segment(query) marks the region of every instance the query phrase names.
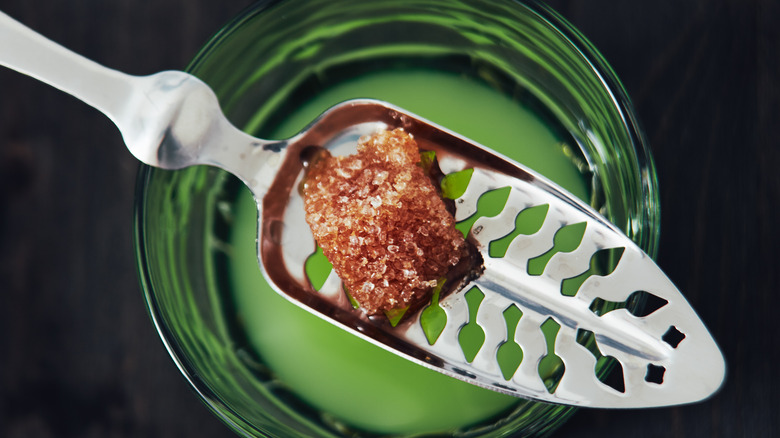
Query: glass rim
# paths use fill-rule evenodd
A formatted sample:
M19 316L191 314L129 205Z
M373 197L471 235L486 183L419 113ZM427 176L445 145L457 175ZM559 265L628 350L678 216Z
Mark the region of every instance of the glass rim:
M175 341L175 337L164 322L164 317L159 301L155 295L145 248L145 228L143 219L145 215L144 199L146 188L154 167L141 163L137 173L135 195L136 199L133 215L133 241L136 258L136 267L145 303L147 312L168 354L181 374L193 390L210 411L233 430L247 437L252 437L245 433L246 426L239 424L240 416L232 418L226 414L229 412L235 414L234 410L222 402L218 394L207 386L201 384L196 377L198 373L189 366L185 353Z

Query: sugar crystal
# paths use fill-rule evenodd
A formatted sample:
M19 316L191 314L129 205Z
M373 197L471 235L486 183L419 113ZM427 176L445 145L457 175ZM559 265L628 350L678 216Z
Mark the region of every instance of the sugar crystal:
M450 269L468 255L466 245L430 178L421 167L419 150L412 136L399 128L359 139L357 154L348 156L327 156L313 163L308 169L304 189L304 203L306 218L318 243L346 288L364 311L370 315L389 310L403 308L428 297L439 279L447 275Z

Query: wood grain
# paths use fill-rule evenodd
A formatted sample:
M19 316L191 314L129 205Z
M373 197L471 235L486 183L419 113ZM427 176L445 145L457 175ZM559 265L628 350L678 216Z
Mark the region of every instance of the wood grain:
M780 146L776 130L780 125L780 33L777 27L780 7L772 0L636 0L631 2L551 0L550 4L577 27L594 43L617 73L632 98L651 145L660 183L662 207L662 228L659 263L683 291L722 346L728 362L728 379L721 393L703 403L683 407L629 411L581 410L554 436L561 437L629 436L634 437L767 437L780 435L780 381L776 373L780 334L776 312L779 271ZM0 437L120 437L235 436L198 401L167 355L147 317L134 270L131 224L136 163L124 149L115 127L101 115L76 100L21 75L0 68L0 376ZM75 0L71 2L0 0L0 9L66 46L114 68L138 74L185 66L195 52L224 22L248 5L248 0Z

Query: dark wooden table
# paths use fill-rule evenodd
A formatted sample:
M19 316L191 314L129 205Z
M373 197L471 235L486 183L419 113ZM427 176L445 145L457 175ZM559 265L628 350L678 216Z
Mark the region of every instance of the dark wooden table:
M660 183L663 216L659 263L685 293L721 345L728 361L728 379L720 394L702 404L682 407L631 411L580 410L555 436L563 437L620 436L643 437L768 437L780 435L779 318L774 307L779 301L780 197L780 36L777 25L780 9L773 0L589 0L559 0L550 2L598 47L626 86L652 145ZM107 119L82 103L20 75L0 68L0 418L0 437L227 437L233 434L200 403L169 359L146 314L136 277L131 239L131 220L136 163L124 149L117 132ZM183 67L201 44L227 20L248 4L248 0L72 0L0 0L0 9L55 40L108 66L138 74Z

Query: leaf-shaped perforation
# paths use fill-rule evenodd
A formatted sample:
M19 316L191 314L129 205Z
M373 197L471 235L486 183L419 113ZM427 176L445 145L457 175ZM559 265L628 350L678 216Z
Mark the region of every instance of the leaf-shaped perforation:
M594 253L590 260L590 266L588 270L576 276L565 279L561 282L561 294L567 296L575 296L583 282L593 275L599 275L603 276L608 275L614 270L624 250L624 247L617 248L601 249Z
M496 358L505 380L510 380L519 366L523 359L523 354L522 349L514 340L517 327L519 321L522 316L522 312L516 305L512 305L503 312L503 316L506 323L507 331L507 340L502 343L497 349Z
M624 301L618 302L608 301L597 297L590 305L590 310L598 315L603 315L611 311L624 308L633 315L637 317L646 317L669 303L664 299L645 291L635 291Z
M327 259L323 253L321 247L317 246L316 251L307 258L304 265L306 276L310 284L315 291L319 291L324 285L332 269L332 264Z
M667 300L645 291L636 291L630 295L626 302L626 307L630 313L638 317L645 317L650 315L670 303Z
M594 374L598 380L620 393L625 393L625 384L622 366L616 358L609 356L605 356L599 349L593 332L579 328L577 336L577 342L591 352L596 360L593 370Z
M546 340L547 352L539 362L538 371L549 393L554 393L562 376L565 371L565 366L563 360L556 354L555 343L556 338L561 327L553 318L548 318L540 327Z
M491 190L484 193L479 197L477 204L476 212L465 220L460 221L456 224L456 228L459 229L465 237L471 232L478 235L484 227L473 228L475 222L482 217L491 217L499 215L504 209L510 192L510 187L503 187L497 189Z
M472 175L473 175L474 168L469 168L449 173L443 177L440 184L441 194L443 198L455 200L462 196L466 192Z
M420 318L420 322L429 344L433 345L445 329L447 322L447 317L446 313L439 304L439 299L444 281L441 280L439 285L434 289L430 304L421 312Z
M464 294L469 310L469 316L468 323L461 328L458 334L458 340L465 358L468 363L472 362L483 345L485 341L485 335L484 331L476 321L476 316L480 305L485 295L476 287L474 287Z
M304 273L311 287L320 294L330 299L334 299L344 294L340 279L330 263L322 252L318 245L315 251L304 261Z
M511 242L519 235L532 235L538 232L544 222L549 206L548 204L543 204L526 208L520 211L516 216L514 227L512 231L504 236L490 242L488 254L492 257L504 257Z
M527 271L529 275L542 275L553 256L561 252L571 252L578 248L584 235L587 224L586 222L580 222L575 224L566 225L560 228L555 234L553 247L543 254L528 260Z
M412 316L407 324L401 324L393 330L393 334L411 344L420 347L424 347L425 354L432 354L449 363L459 365L450 369L462 375L468 375L468 365L465 361L463 351L459 341L459 334L462 327L469 323L469 307L464 290L470 290L467 288L448 295L445 302L440 302L439 307L446 313L446 324L432 346L430 343L422 324L422 311ZM483 294L477 290L478 294Z

